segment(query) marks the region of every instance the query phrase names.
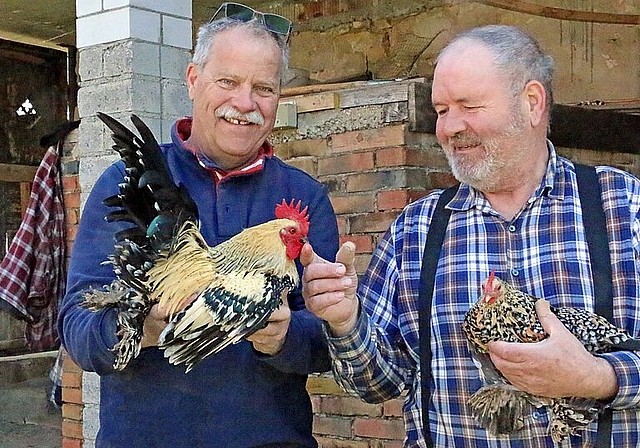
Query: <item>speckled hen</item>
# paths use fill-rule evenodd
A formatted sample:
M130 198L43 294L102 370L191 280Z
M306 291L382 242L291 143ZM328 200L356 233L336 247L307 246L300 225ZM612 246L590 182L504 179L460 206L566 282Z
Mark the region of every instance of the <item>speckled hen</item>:
M550 433L554 441L558 442L570 435L578 434L580 430L596 419L603 405L596 400L576 397L570 398L550 398L531 395L514 387L493 365L488 355L487 344L492 341L500 341L530 343L541 341L548 337L539 320L535 310L535 304L538 298L520 291L492 274L483 283L481 296L466 314L463 323L463 330L467 337L474 361L480 368L485 385L472 395L468 403L474 416L481 425L496 435L514 432L523 427L525 414L538 407L546 406L550 407ZM563 307L551 307L551 310L588 351L595 354L613 350L616 345L631 340L631 335L612 324L601 316L582 309Z

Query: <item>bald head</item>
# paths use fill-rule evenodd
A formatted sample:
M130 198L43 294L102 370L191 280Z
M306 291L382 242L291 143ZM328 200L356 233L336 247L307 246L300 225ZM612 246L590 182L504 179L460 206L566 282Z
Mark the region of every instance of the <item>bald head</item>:
M514 95L521 91L527 83L532 80L540 82L544 87L547 99L547 113L553 102L553 94L552 85L554 70L554 62L552 57L544 53L536 40L519 28L505 25L489 25L484 27L474 28L463 32L454 38L441 52L436 60L436 68L443 59L452 53L467 54L480 48L484 48L489 60L508 82L508 87Z

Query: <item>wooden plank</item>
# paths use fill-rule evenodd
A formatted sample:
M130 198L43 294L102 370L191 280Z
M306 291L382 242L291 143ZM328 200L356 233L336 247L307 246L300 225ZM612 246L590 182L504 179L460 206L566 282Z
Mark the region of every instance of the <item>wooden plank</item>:
M24 217L25 213L30 201L31 193L33 182L20 182L20 204L21 216Z
M623 113L634 114L640 114L640 98L630 98L628 99L600 100L584 101L577 103L570 103L565 105L570 106L579 106L585 108L597 110L609 110Z
M367 81L353 81L349 82L308 85L281 89L281 97L286 97L302 95L307 95L349 88L352 88L366 85Z
M339 92L340 96L340 107L344 109L354 107L382 104L407 101L408 97L408 86L406 82L380 82L375 84L369 84L363 87L353 89L349 89Z
M393 80L367 81L366 85L357 88L347 89L340 92L340 107L345 108L408 101L409 95L408 89L411 84L416 83L425 83L427 78L421 77L399 80Z
M38 167L34 166L25 165L9 164L0 163L0 182L30 182L33 180Z
M410 132L435 133L435 129L436 115L431 105L431 88L430 84L420 82L416 82L409 85L408 94L409 92L408 101L409 128Z
M304 95L292 97L281 98L279 103L295 103L297 110L297 114L301 113L332 109L340 107L340 96L335 92L327 92L308 95Z

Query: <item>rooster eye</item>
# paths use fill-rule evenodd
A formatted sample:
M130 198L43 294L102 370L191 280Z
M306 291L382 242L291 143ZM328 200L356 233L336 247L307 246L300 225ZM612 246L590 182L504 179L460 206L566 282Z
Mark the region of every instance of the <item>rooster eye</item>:
M290 228L289 231L290 234L294 235L296 232L295 228Z

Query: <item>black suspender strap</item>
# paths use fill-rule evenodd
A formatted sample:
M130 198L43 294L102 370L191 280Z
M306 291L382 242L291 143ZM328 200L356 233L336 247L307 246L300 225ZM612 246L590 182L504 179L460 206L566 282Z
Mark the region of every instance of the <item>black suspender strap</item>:
M431 308L435 276L438 261L451 211L444 207L453 198L459 186L454 186L443 191L437 202L431 221L424 250L420 279L419 302L419 339L420 361L422 410L423 434L427 447L432 448L433 443L430 431L429 415L431 367L430 326Z
M444 207L453 197L459 187L455 186L444 190L437 203L430 225L424 250L420 281L419 302L419 340L423 434L427 447L433 447L429 419L429 411L431 379L431 365L430 328L432 299L437 265L451 211ZM605 213L602 206L601 188L595 168L585 165L575 164L578 188L581 203L585 233L591 261L595 296L595 312L613 322L613 288L611 263ZM609 407L601 412L598 421L598 429L597 448L607 448L611 446L611 435L612 413Z
M594 287L595 301L595 312L613 322L613 284L611 263L605 213L602 206L601 189L595 168L583 165L575 164L578 188L582 209L585 232L590 256ZM612 412L610 408L606 408L600 414L598 420L598 434L596 448L611 447L611 436Z
M588 166L576 164L576 170L578 189L582 207L583 219L593 275L595 298L595 312L613 322L613 284L611 262L609 248L609 241L606 226L606 217L602 206L601 189L595 168Z

